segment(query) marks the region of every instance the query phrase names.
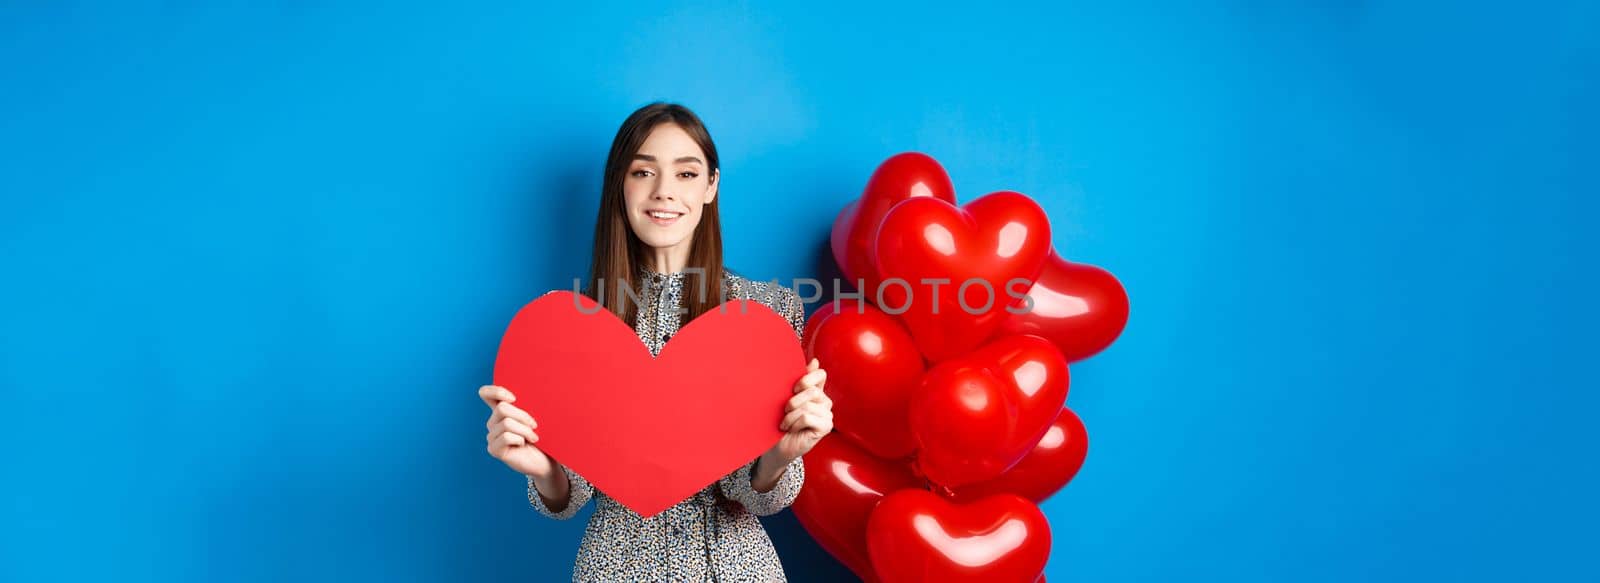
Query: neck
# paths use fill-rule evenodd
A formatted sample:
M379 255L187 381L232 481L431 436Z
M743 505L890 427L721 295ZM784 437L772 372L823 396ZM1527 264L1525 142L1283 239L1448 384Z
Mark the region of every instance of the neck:
M690 240L671 247L651 249L651 268L658 273L669 274L683 271L686 267L689 251Z

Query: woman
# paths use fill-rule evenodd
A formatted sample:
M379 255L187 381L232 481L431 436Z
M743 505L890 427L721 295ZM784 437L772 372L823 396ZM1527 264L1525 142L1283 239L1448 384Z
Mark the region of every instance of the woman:
M779 427L785 434L773 448L677 505L647 520L609 498L578 475L537 449L537 418L515 406L512 394L501 386L483 386L479 395L493 411L488 421L488 452L528 478L528 501L539 512L556 519L569 519L593 497L598 507L589 522L573 570L574 581L780 581L786 578L771 542L756 516L773 514L790 505L802 486L805 472L800 458L832 429L831 401L822 390L826 374L814 359L797 382ZM724 270L717 205L719 176L717 151L698 116L680 105L655 103L635 111L621 126L612 145L605 169L587 294L625 321L631 323L654 356L679 327L727 299L749 299L762 303L787 318L799 336L803 325L803 304L791 289L744 278ZM619 284L639 293L619 293Z

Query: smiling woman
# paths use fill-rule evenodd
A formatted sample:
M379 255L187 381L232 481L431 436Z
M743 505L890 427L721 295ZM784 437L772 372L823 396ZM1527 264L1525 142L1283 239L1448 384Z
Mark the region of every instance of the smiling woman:
M773 514L792 504L804 482L803 456L833 428L832 403L823 390L826 374L814 359L794 386L779 428L785 435L765 453L669 509L645 518L615 501L534 445L538 440L536 414L517 407L509 389L485 385L478 393L492 411L488 424L488 452L527 477L528 502L543 515L558 519L572 518L591 498L597 501L573 569L574 581L782 581L786 577L773 545L756 516ZM800 336L803 324L803 305L795 291L772 283L752 281L724 269L717 204L719 179L718 152L699 118L679 104L654 103L632 113L617 132L605 168L587 294L633 327L654 357L682 325L729 299L757 300L785 317Z
M722 237L717 202L720 178L718 151L703 123L693 112L678 104L655 103L639 109L625 120L614 139L604 173L600 207L596 222L588 293L626 322L633 321L638 309L622 289L637 289L634 282L638 266L648 266L658 273L679 273L689 269L698 276L688 283L690 294L685 307L690 320L716 305L721 292L713 293L708 284L724 280Z

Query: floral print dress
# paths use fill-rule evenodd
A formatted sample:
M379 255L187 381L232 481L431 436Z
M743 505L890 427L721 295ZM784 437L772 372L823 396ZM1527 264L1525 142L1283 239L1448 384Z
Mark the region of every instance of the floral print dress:
M791 461L773 489L758 493L750 482L755 459L657 516L644 518L605 495L581 476L562 466L570 484L570 502L557 513L546 507L529 477L527 498L535 510L554 519L570 519L592 499L597 504L579 548L572 574L573 581L713 581L726 582L785 581L785 574L770 538L756 517L774 514L793 503L804 482L804 468L801 458ZM677 312L684 294L686 273L661 274L643 269L640 274L640 304L634 328L654 357L681 325ZM803 305L795 291L772 282L758 282L727 272L723 282L727 298L757 301L786 318L800 336L803 325Z

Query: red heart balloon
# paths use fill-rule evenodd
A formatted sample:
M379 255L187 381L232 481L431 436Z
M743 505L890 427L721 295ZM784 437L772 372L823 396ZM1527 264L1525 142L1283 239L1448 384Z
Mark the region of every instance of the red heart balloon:
M823 304L816 310L806 322L803 328L802 339L802 345L804 350L809 354L811 351L811 344L815 337L815 331L822 321L833 314L838 304L842 303L847 300L842 300L838 302L831 301Z
M1019 496L1000 494L967 504L953 504L927 491L908 489L893 493L881 501L867 522L867 542L874 569L883 583L936 581L945 582L1032 582L1039 579L1049 559L1051 533L1045 516L1034 504Z
M998 478L953 489L952 499L959 502L972 501L998 493L1010 493L1026 497L1036 503L1041 503L1069 483L1083 465L1088 447L1088 435L1081 420L1071 409L1063 408L1055 421L1031 451Z
M1002 337L964 357L953 359L929 369L912 399L909 410L909 425L918 449L916 467L934 483L949 488L993 479L1015 464L1035 446L1054 421L1068 394L1069 372L1058 351L1045 339L1027 335Z
M816 357L829 374L824 390L833 401L834 427L879 458L894 459L906 457L915 450L908 425L907 410L911 394L917 387L925 366L912 338L894 319L868 304L851 300L834 301L812 329L814 334L806 338L807 357Z
M923 483L901 464L876 458L857 447L842 435L835 433L825 437L802 458L806 469L806 483L791 507L800 523L821 546L863 579L869 581L876 580L866 545L866 521L882 497L897 490L922 487Z
M1025 433L1032 432L1027 441L1030 446L1038 440L1057 417L1070 391L1070 373L1067 363L1056 348L1045 339L1029 335L999 337L970 354L971 361L987 363L990 370L1005 380L1015 393L1018 410L1018 425Z
M864 280L869 299L880 281L872 253L878 227L886 213L897 203L916 197L927 197L952 203L956 200L952 183L947 173L937 161L927 155L915 152L907 152L892 156L879 165L870 178L861 197L844 208L836 218L830 235L830 244L835 259L845 277L854 285L858 278Z
M983 367L967 366L953 361L936 366L925 374L909 408L911 430L919 449L914 468L934 482L947 487L987 480L1002 473L1012 460L1004 459L1016 440L1016 406L1002 381Z
M1033 304L1030 311L1020 314L1008 314L1000 329L1003 334L1034 334L1052 340L1070 363L1088 358L1110 345L1123 331L1129 315L1129 300L1121 283L1108 271L1092 265L1066 261L1052 251L1043 269L1027 293Z
M1050 249L1049 221L1044 212L1031 198L1017 192L1001 191L981 197L961 207L934 198L915 198L895 205L883 219L874 248L878 272L883 279L881 309L890 314L899 313L924 355L934 363L965 353L991 336L1008 315L1007 306L1021 306L1021 298L1041 269ZM923 279L946 280L941 284L924 284ZM904 287L890 280L905 281Z
M494 382L509 389L539 424L540 448L588 480L607 495L646 518L685 499L769 449L783 436L778 426L794 383L805 371L806 361L793 329L785 319L759 303L737 300L724 304L725 310L711 310L682 327L653 359L635 331L587 297L563 291L549 293L523 307L513 318L500 344L494 371Z

